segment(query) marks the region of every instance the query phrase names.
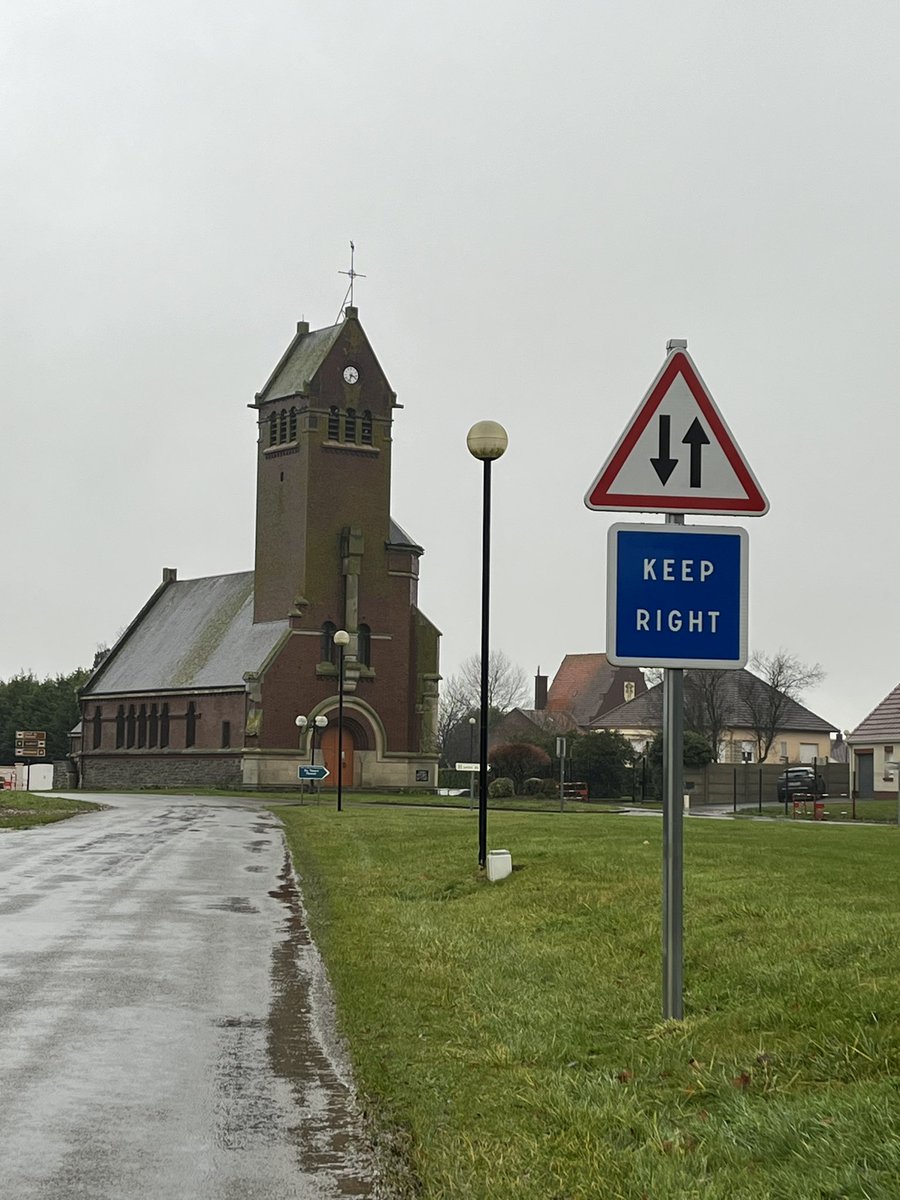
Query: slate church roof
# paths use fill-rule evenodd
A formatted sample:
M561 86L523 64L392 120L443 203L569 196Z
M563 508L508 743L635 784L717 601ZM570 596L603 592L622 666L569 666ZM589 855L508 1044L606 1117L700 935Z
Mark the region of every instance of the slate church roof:
M253 571L183 581L165 580L85 685L81 695L244 687L244 672L258 671L290 626L287 619L253 625Z

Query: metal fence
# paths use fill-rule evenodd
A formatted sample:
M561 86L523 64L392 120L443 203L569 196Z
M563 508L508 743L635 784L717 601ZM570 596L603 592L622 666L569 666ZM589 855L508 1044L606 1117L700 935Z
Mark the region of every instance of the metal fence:
M764 807L784 802L778 795L777 780L784 772L784 764L739 764L711 763L701 768L684 767L684 792L691 807L728 806L735 808ZM850 797L848 764L828 761L811 764L824 782L824 794L830 798ZM637 802L659 800L659 784L643 764L637 764L634 773L632 795Z

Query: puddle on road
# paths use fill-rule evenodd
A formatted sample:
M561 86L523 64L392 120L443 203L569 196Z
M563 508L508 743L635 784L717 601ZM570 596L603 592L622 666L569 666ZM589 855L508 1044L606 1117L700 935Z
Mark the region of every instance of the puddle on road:
M230 912L248 914L258 913L259 909L251 903L248 897L228 897L221 902L205 905L208 910L226 911Z
M356 1105L349 1065L336 1033L330 990L319 953L311 941L290 860L286 855L280 887L269 894L284 904L286 937L272 951L272 1002L269 1018L268 1052L274 1071L290 1085L303 1120L293 1130L299 1169L306 1172L331 1176L338 1194L348 1197L376 1197L376 1176L374 1161Z

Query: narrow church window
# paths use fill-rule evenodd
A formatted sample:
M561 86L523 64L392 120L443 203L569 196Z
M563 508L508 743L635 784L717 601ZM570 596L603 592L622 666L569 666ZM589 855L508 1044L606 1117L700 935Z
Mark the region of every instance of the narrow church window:
M138 712L137 725L137 744L139 748L145 748L147 736L147 710L145 704L141 704Z
M346 411L344 426L344 440L353 443L357 442L357 417L356 410L349 407Z
M148 747L153 748L157 747L159 736L159 722L157 705L153 703L150 708L148 727Z
M337 628L334 623L330 621L325 621L322 627L321 650L320 656L322 661L332 663L335 661L335 648L333 638Z
M362 444L367 445L372 445L373 441L373 428L372 415L370 410L365 410L362 417L361 432L361 436Z
M338 406L331 406L329 411L327 436L328 440L335 441L340 440L340 418Z
M102 736L102 724L101 709L98 705L95 709L93 720L93 749L100 748Z
M230 721L223 719L221 729L221 744L222 748L230 748Z
M365 665L371 665L371 634L370 627L366 624L360 624L358 631L358 648L357 653L359 662Z
M132 748L135 743L135 708L133 704L128 707L126 722L126 748Z
M288 441L296 441L297 435L297 408L292 406L289 412L288 435Z
M288 420L286 408L280 411L279 426L279 442L283 442L287 440Z
M125 741L125 711L123 705L119 705L117 710L116 719L116 732L115 745L117 749L124 747Z
M277 442L277 417L274 411L269 416L268 420L269 428L269 445L274 446Z
M161 748L166 748L169 744L169 707L168 703L163 703L161 707L160 722L159 744Z
M196 714L194 702L189 702L186 713L185 730L185 748L194 746L196 738Z

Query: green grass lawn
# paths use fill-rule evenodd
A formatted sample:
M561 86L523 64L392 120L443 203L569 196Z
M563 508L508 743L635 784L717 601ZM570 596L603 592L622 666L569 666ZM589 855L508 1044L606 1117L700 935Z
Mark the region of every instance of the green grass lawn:
M685 1021L661 1021L660 884L661 830L658 818L490 813L490 845L510 848L516 869L505 881L491 885L478 875L476 818L467 812L351 806L342 813L310 805L276 809L286 827L317 942L326 957L363 1094L377 1125L392 1138L394 1174L413 1195L439 1200L621 1200L776 1200L896 1200L900 1192L900 835L894 829L781 823L688 821L685 828Z
M64 799L53 795L23 791L1 790L0 795L0 829L24 829L58 821L83 812L99 810L103 806L84 801Z

